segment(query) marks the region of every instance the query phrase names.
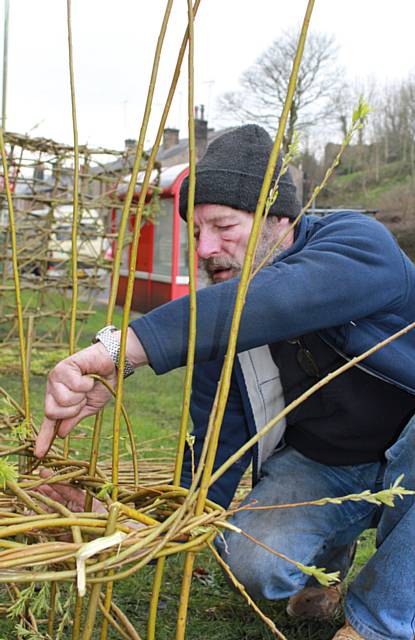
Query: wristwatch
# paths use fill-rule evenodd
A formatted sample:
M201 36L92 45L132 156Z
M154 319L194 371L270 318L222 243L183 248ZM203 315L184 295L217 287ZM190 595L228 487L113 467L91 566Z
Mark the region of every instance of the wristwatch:
M114 325L108 325L99 330L92 341L93 344L101 342L107 350L115 365L118 368L120 356L120 342L112 334L118 330ZM134 369L126 356L125 360L124 371L123 375L124 379L128 377L134 373Z

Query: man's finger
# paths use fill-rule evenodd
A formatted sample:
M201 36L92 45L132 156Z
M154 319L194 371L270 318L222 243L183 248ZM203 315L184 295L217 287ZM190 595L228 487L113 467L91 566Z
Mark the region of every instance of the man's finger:
M62 420L59 428L58 433L59 437L63 438L67 436L74 427L83 419L92 415L95 415L99 410L94 411L89 407L87 406L81 409L81 410L76 416L67 418Z
M36 442L34 453L37 458L42 458L46 454L50 447L53 441L55 434L56 421L45 417L41 425L39 433L37 437Z
M44 485L40 485L33 490L35 492L50 498L51 499L57 502L63 504L62 499L59 493L54 490L53 487L47 484L42 484Z
M67 407L79 404L84 400L86 396L86 392L78 392L74 390L70 389L65 385L57 381L53 387L53 391L52 395L58 405L62 407Z
M41 467L39 470L39 475L41 478L45 478L45 479L54 475L54 473L52 469L44 468L46 467Z
M44 407L45 414L49 419L54 420L60 419L61 420L74 417L78 415L87 402L87 398L85 396L79 403L68 406L62 406L56 402L55 398L51 394L47 394L45 401L45 409Z

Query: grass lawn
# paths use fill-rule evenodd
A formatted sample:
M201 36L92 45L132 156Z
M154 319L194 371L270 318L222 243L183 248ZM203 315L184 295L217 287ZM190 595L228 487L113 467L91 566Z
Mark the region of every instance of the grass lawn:
M256 640L272 638L272 634L256 616L240 596L229 589L222 574L215 562L207 552L198 555L195 563L196 571L192 586L186 639L191 640ZM157 447L159 452L174 448L181 410L183 370L175 371L157 378L149 368L138 372L125 383L124 401L134 428L137 443L157 437ZM138 574L116 585L114 600L127 615L144 639L154 567L146 567ZM292 621L285 613L285 602L273 603L261 603L266 614L270 616L289 640L329 640L342 623L341 618L315 623ZM174 636L181 581L183 558L170 558L166 564L165 580L160 601L157 634L158 640L172 640ZM12 365L16 362L16 356L3 357L0 350L0 383L16 400L20 399L21 389L19 376ZM31 390L32 412L38 425L41 419L45 379L45 375L32 375L30 383ZM78 437L72 439L73 455L88 456L91 426L87 424L77 431ZM365 534L361 539L354 570L358 570L373 550L373 535ZM89 338L105 323L102 309L95 317L88 319L83 335L82 344L89 344ZM103 456L111 452L111 434L112 420L111 411L107 411L101 447ZM12 622L3 617L0 621L0 640L10 640L17 637ZM34 365L50 365L61 357L59 351L53 351L49 354L34 354ZM62 637L69 640L71 633L70 627ZM0 586L0 605L4 598L4 589ZM28 640L41 640L42 636L28 636ZM93 638L99 639L98 624ZM110 632L109 638L120 637ZM119 317L114 321L119 325Z

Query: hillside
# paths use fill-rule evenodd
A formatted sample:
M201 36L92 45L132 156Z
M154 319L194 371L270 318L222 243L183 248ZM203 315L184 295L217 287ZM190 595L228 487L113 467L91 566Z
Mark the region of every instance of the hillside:
M403 249L415 260L415 179L409 162L396 161L376 168L374 167L333 177L327 188L317 200L316 207L378 209L377 218L389 227L396 236Z

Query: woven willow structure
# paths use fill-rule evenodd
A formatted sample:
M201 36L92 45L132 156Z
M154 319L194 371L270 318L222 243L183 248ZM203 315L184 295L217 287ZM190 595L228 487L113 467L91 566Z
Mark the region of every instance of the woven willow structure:
M23 298L23 318L32 347L67 346L72 294L72 230L75 175L75 150L73 146L59 144L53 141L4 132L5 150L10 191L14 212L20 287ZM113 208L121 206L117 196L131 170L132 154L130 148L122 152L106 149L94 149L84 146L78 148L79 164L78 192L77 265L78 285L82 308L77 309L76 340L79 336L85 319L93 313L94 305L98 297L102 299L108 287L111 264L105 256L117 236L112 219ZM1 348L6 349L19 339L14 296L13 259L6 190L3 185L0 195L0 324ZM153 212L149 209L145 209L145 218Z
M201 458L190 489L179 487L181 466L189 426L189 406L196 334L196 312L193 261L189 259L191 312L188 357L177 450L173 465L138 464L140 449L134 442L133 430L122 403L123 379L119 374L115 396L112 461L102 461L99 448L103 415L96 417L89 460L70 459L68 440L62 448L55 442L41 464L52 472L46 480L38 475L39 462L32 456L35 433L29 398L27 337L32 296L45 300L51 289L55 298L66 300L65 309L54 310L36 320L35 340L56 344L66 336L62 326L70 325L66 335L70 354L75 350L77 332L84 313L77 308L81 289L94 291L99 287L100 259L92 260L92 281L79 281L78 249L83 236L82 219L84 212L108 208L114 181L105 175L100 176L101 191L93 194L100 154L112 154L106 150L91 150L78 146L71 34L71 6L68 0L68 32L74 140L73 148L0 133L3 174L3 211L7 208L6 237L3 241L2 319L8 315L7 341L18 336L22 382L22 403L11 397L4 388L0 392L11 406L0 427L0 479L4 489L0 494L0 582L7 585L10 601L2 605L3 611L13 607L19 620L18 638L28 631L47 639L61 638L69 627L72 640L107 639L110 627L115 637L153 640L156 636L157 605L162 587L165 557L177 554L185 554L180 603L177 618L176 640L184 639L194 557L202 549L208 549L276 638L285 637L252 601L211 544L218 533L232 527L227 520L233 509L227 511L207 499L209 486L293 408L333 378L411 328L413 324L321 380L266 425L259 434L213 473L213 464L229 388L239 325L247 289L254 274L252 266L262 220L278 193L278 182L271 182L288 115L314 1L308 2L287 98L257 208L240 281L228 349ZM193 21L200 2L188 0L188 24L153 148L147 161L132 234L131 264L135 266L146 194L185 52L188 47L189 89L188 97L190 182L188 218L189 252L193 252L193 203L195 168L193 105ZM111 324L117 290L122 247L125 242L131 204L143 156L144 145L163 42L173 2L168 0L155 54L146 107L121 220L106 319ZM157 561L150 595L147 629L136 629L112 599L113 584L135 573L153 560ZM47 269L50 234L54 232L54 211L67 204L72 209L69 272L63 269L62 281L49 282ZM58 483L74 483L86 491L85 511L80 513L34 490L40 485ZM130 271L123 316L120 370L122 373L134 278L134 267ZM37 189L40 165L56 177L47 195ZM125 429L130 440L131 464L120 463L120 432ZM284 558L327 585L338 577ZM362 103L355 113L343 149L362 123L367 111ZM30 196L21 199L13 188L31 169ZM40 627L35 613L39 599L48 598L48 620ZM71 188L60 193L60 178L69 165ZM387 495L389 500L406 492L397 482ZM339 159L340 153L314 195L325 185ZM36 229L25 224L32 214L36 216ZM93 497L98 495L106 509L97 509ZM57 603L64 593L64 611L59 614ZM54 329L46 328L48 318L54 318ZM382 496L371 495L370 500L384 500ZM323 505L331 500L323 498L318 504ZM308 203L293 224L305 213ZM47 215L32 213L44 209ZM269 549L269 553L279 555L278 550ZM280 171L286 170L289 156ZM111 236L103 232L102 241Z

